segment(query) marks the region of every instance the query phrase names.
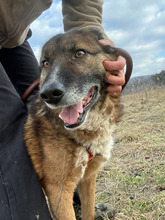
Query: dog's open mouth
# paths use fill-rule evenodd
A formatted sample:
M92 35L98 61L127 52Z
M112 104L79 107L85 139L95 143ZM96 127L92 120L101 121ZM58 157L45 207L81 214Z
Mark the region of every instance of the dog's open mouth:
M86 117L86 115L89 109L93 106L93 102L95 99L97 95L98 88L95 86L93 86L85 97L78 103L72 106L63 107L61 112L60 112L59 116L64 122L64 126L68 128L74 128L80 126L84 121Z

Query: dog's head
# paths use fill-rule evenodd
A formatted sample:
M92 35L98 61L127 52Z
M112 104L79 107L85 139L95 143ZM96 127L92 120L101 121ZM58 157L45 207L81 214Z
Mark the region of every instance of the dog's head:
M40 95L41 97L49 108L54 109L59 108L61 118L64 122L64 126L71 129L79 127L85 120L89 111L93 109L97 103L105 93L106 82L105 81L107 73L104 68L102 63L105 59L112 60L116 60L117 54L117 50L109 46L103 46L97 41L101 38L99 32L95 31L75 31L64 34L60 34L52 38L44 45L42 50L41 61L40 61L42 70L41 75L41 82Z

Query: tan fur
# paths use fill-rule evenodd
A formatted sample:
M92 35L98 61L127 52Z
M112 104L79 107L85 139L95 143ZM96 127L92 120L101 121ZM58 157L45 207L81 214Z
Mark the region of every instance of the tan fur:
M119 117L119 97L111 97L105 93L104 98L98 102L94 109L89 112L86 121L81 126L76 129L72 130L65 129L62 121L58 116L61 108L53 109L49 109L39 97L31 106L31 107L35 113L29 112L28 120L25 126L25 137L26 145L34 167L50 204L50 208L54 219L65 220L74 220L76 219L73 207L73 193L78 183L78 186L82 209L82 220L94 220L95 212L95 183L98 170L110 157L110 153L113 143L112 135L115 124ZM108 74L103 70L102 63L103 60L115 55L108 55L100 52L100 60L97 56L97 63L95 59L87 65L85 63L84 68L90 68L91 72L93 68L100 68L104 75ZM88 149L94 156L90 163L88 163ZM45 71L42 71L41 79L41 85L46 77ZM79 41L79 37L74 36L74 40ZM88 44L83 43L83 47L88 47ZM53 119L47 117L48 113ZM83 67L81 66L81 72Z

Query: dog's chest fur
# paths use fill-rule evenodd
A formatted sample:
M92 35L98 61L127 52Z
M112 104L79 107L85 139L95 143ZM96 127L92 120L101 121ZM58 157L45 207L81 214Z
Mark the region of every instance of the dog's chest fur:
M39 99L32 105L27 123L25 129L25 138L27 145L28 150L31 156L32 161L36 171L41 179L44 178L45 172L55 172L57 177L57 173L64 169L64 170L68 169L68 173L72 172L71 170L76 168L80 168L79 173L80 171L79 178L82 178L84 174L87 167L89 168L91 164L97 163L96 167L100 167L106 161L110 158L110 152L112 148L113 144L113 140L112 135L114 127L115 121L115 115L118 111L116 105L107 97L102 104L97 106L94 110L89 113L88 118L80 128L76 130L68 130L64 129L63 124L58 116L58 111L54 112L49 109L43 105ZM88 152L92 153L93 157L92 162L88 163L89 154ZM59 179L60 182L60 176Z

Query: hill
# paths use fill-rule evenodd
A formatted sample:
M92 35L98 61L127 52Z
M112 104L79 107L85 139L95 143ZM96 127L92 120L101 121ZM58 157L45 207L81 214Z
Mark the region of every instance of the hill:
M143 91L147 91L148 89L152 89L161 86L165 86L165 70L162 70L160 73L153 75L144 76L136 77L131 78L123 92L123 94L135 93L138 92Z

